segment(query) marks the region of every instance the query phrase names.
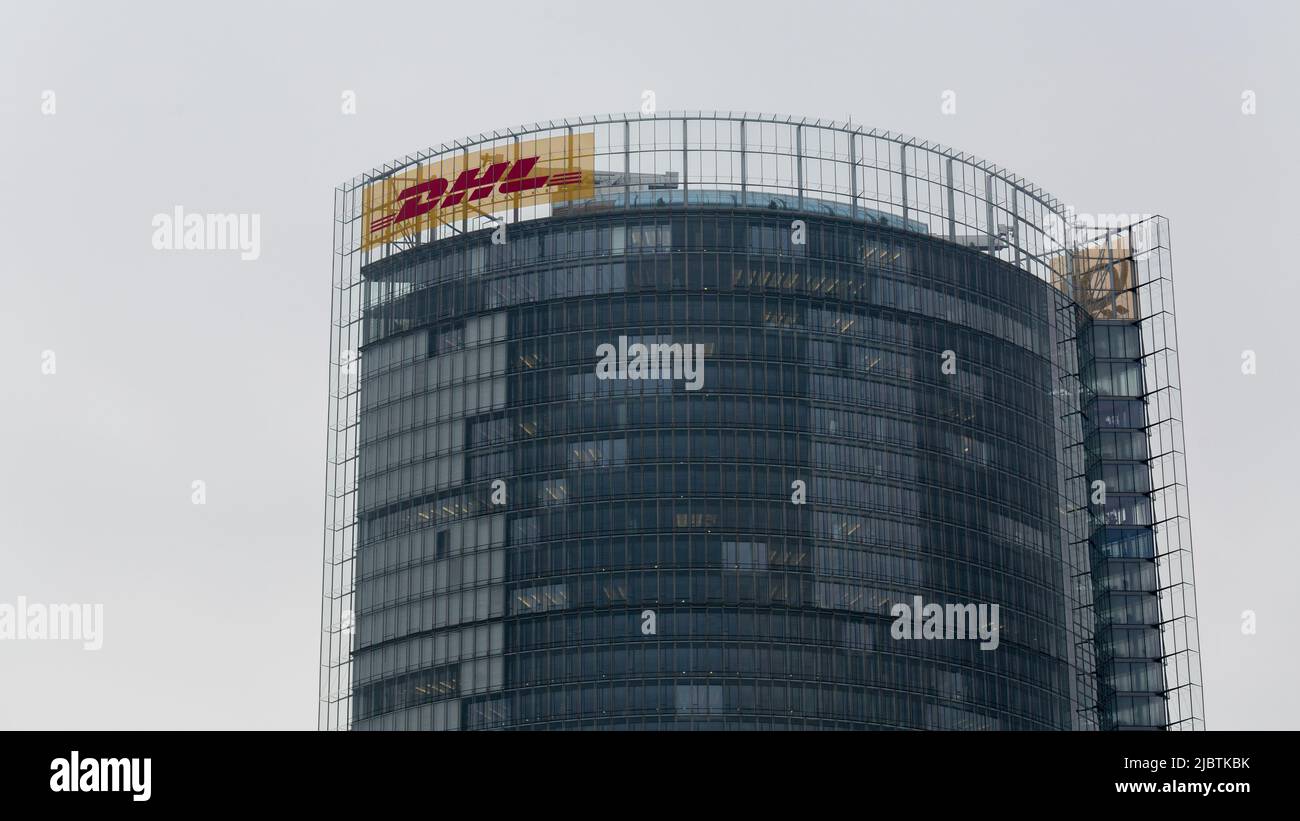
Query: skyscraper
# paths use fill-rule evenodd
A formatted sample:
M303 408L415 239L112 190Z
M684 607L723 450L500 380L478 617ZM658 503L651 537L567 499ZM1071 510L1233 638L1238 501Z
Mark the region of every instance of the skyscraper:
M1167 225L1162 218L1082 219L1032 184L995 166L924 141L823 121L719 112L572 119L489 133L404 158L336 189L320 725L327 729L1201 729L1203 718Z

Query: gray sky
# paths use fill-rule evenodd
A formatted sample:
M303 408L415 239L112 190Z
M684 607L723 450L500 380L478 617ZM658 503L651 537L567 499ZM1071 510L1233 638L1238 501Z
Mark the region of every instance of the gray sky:
M854 121L943 143L1010 168L1084 213L1161 213L1171 220L1207 715L1210 728L1300 728L1294 690L1300 671L1297 537L1291 523L1300 488L1292 344L1300 286L1288 251L1300 219L1297 191L1297 6L1287 3L653 3L434 4L430 3L5 3L0 18L0 410L7 439L0 484L0 601L103 603L104 648L94 653L73 642L0 641L0 728L310 728L315 727L333 185L382 162L446 140L537 120L638 109L643 89L654 89L659 110L746 110ZM179 204L189 211L261 214L261 258L244 263L237 252L154 251L152 217ZM340 114L342 91L356 91L356 116ZM940 114L943 91L957 92L957 115ZM1242 351L1257 353L1258 374L1241 374ZM206 505L191 504L193 480L206 481ZM1242 635L1244 610L1257 613L1257 634ZM1242 114L1242 91L1255 91L1257 114ZM57 373L41 374L44 350L55 351ZM55 114L42 114L44 91L54 91Z

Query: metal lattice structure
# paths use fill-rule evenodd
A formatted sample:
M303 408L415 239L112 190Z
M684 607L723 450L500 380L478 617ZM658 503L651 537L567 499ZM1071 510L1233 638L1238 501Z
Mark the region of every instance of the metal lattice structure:
M1197 611L1195 591L1179 364L1168 221L1155 215L1132 224L1091 233L1073 253L1099 273L1093 310L1108 318L1128 312L1141 334L1143 398L1151 484L1152 525L1159 605L1160 661L1163 670L1164 726L1171 730L1205 730Z
M1073 276L1078 245L1063 229L1071 215L1053 196L998 166L943 146L890 132L829 121L729 112L673 112L574 118L494 131L412 154L353 178L335 189L328 422L319 721L321 729L347 729L350 725L352 631L356 548L361 351L366 342L363 320L367 309L402 295L398 286L367 282L364 267L410 248L476 230L552 217L561 209L630 207L655 201L687 205L723 199L740 208L777 207L830 213L873 224L899 227L981 251L1055 285L1067 298L1059 309L1064 329L1076 321L1077 278ZM1153 469L1159 477L1155 501L1163 512L1160 541L1171 727L1201 728L1202 714L1176 355L1172 319L1172 288L1168 274L1167 227L1160 221L1161 244L1134 259L1143 305L1152 306L1144 320L1148 378L1152 386ZM378 244L366 239L365 195L370 186L439 162L452 162L473 152L511 152L524 140L570 137L578 133L594 135L594 192L578 203L521 205L496 213L462 211L460 216ZM1087 538L1074 538L1066 546L1073 577L1068 585L1075 615L1070 630L1081 677L1091 669L1091 596L1085 554ZM1078 397L1062 396L1057 413L1063 419L1077 413ZM1065 469L1062 481L1081 493L1082 471ZM644 180L671 180L661 191L642 191ZM1090 684L1080 678L1077 696L1086 703ZM1078 439L1078 429L1062 430L1062 442ZM1057 344L1074 344L1065 329ZM1091 717L1081 716L1077 726L1091 727ZM1074 515L1080 515L1082 500L1074 499Z

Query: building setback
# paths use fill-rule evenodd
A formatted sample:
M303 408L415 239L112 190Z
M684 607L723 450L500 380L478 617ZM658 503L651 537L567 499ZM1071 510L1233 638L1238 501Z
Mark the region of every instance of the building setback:
M899 135L822 121L724 113L672 113L563 120L481 135L404 158L336 189L320 727L335 729L1199 729L1204 727L1167 223L1158 216L1076 232L1074 214L1029 182L970 156Z

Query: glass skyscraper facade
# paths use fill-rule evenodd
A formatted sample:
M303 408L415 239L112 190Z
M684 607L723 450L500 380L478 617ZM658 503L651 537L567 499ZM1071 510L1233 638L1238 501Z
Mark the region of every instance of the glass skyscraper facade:
M1198 729L1203 721L1166 226L1158 217L1081 236L1056 200L1006 171L929 143L835 123L720 113L603 117L541 124L446 145L354 179L337 190L320 718L323 729ZM919 628L932 607L949 616L947 632Z

